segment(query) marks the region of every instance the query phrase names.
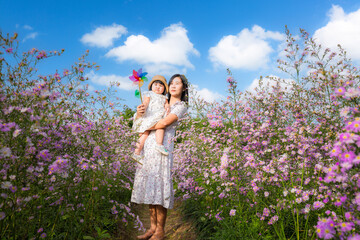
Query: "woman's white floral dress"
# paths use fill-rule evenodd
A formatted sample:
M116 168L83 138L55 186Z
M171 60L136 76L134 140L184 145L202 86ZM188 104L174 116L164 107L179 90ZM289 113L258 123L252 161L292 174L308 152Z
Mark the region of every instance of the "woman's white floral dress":
M165 208L169 209L173 208L174 200L173 184L171 171L173 164L173 157L172 153L174 146L173 138L175 135L176 128L178 124L178 120L165 129L165 134L163 143L169 152L168 156L163 155L155 149L156 140L155 139L155 131L151 131L151 132L146 140L143 151L144 156L141 161L142 165L138 164L135 176L132 194L131 198L131 202L142 204L162 205ZM187 110L186 102L179 102L174 103L170 108L170 113L177 115L178 119L182 118Z

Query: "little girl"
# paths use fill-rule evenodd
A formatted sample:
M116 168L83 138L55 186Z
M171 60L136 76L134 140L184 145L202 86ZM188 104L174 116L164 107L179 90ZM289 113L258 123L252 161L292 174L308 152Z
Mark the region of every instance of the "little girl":
M145 106L146 111L144 115L140 118L134 121L133 128L134 131L140 134L140 137L133 156L135 160L139 161L141 157L140 155L141 151L150 132L148 129L152 127L160 120L165 116L165 112L169 112L170 109L166 95L168 91L168 86L164 77L160 75L155 75L152 79L148 87L150 91L143 94L144 96L143 103ZM165 129L157 129L155 133L156 141L155 149L164 155L168 155L168 152L164 146L163 143Z

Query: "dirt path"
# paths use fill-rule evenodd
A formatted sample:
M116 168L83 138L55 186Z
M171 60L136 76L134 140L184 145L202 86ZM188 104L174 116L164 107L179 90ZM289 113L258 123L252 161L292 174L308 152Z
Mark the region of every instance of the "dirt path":
M177 201L173 209L168 210L168 213L165 227L165 231L166 235L165 240L196 240L196 235L195 230L191 222L184 219L180 210L179 207L181 203ZM145 228L149 230L150 224L150 218L149 214L148 205L138 205L138 210L139 216ZM140 235L144 232L140 232L135 229L129 235L119 239L129 240L136 239L136 235Z

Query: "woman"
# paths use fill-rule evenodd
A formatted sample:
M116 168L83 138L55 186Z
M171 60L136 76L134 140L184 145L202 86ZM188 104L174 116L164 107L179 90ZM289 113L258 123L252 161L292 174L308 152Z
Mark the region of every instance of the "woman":
M143 151L144 157L141 165L139 163L135 176L133 189L131 199L132 202L143 204L149 204L151 226L149 230L142 235L138 236L138 239L142 239L159 240L164 238L165 233L164 229L166 220L167 210L173 208L174 200L173 186L171 172L173 161L172 151L174 146L172 138L174 137L176 128L178 124L178 120L186 113L188 100L188 84L185 75L175 74L169 79L169 93L168 93L170 108L170 113L164 118L148 130L165 129L165 133L163 143L165 147L170 151L168 157L153 149L156 143L155 136L155 131L151 131L145 143ZM136 119L144 114L145 108L143 104L137 107Z

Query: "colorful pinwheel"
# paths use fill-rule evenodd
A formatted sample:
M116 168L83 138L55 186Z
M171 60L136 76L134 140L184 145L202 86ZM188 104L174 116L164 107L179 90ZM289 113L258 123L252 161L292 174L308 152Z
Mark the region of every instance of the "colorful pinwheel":
M142 102L141 89L141 87L144 83L144 81L147 81L147 77L145 77L147 74L147 72L142 72L142 69L140 68L137 73L134 69L133 71L133 75L129 77L132 82L133 80L133 84L137 85L139 86L139 90L135 90L135 96L141 99L141 103Z

